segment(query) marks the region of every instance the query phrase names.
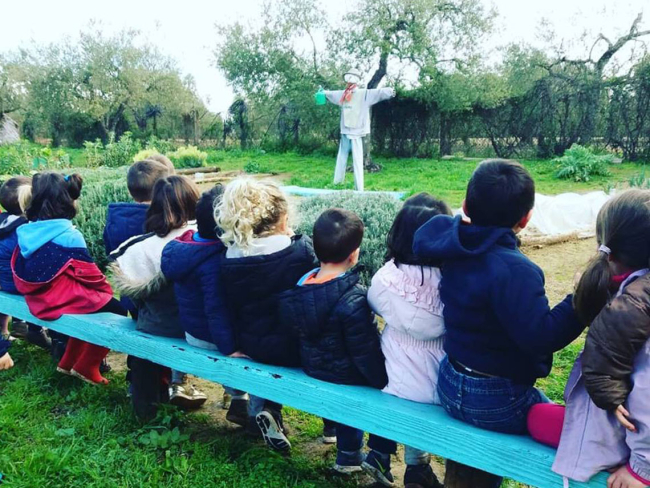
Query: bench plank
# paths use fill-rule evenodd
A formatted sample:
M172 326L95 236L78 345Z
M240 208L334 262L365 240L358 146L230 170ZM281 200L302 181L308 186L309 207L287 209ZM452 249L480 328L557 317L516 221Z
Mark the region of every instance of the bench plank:
M135 330L135 321L111 314L67 315L55 321L42 321L31 315L22 297L0 292L0 312L127 354L131 354L206 379L247 391L252 394L391 439L476 468L541 488L563 488L562 478L551 471L555 451L523 436L512 436L485 431L452 419L439 407L407 401L368 387L337 385L313 379L296 369L265 365L242 359L228 358L215 351L208 351L190 346L184 340L158 337ZM573 487L605 487L607 475L602 473L587 483L570 482Z

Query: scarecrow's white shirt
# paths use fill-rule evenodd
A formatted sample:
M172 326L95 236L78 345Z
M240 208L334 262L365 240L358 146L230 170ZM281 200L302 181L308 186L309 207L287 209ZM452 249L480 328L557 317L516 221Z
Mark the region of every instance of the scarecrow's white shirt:
M341 133L350 137L362 137L370 133L370 107L375 104L383 101L392 98L394 92L392 88L371 89L357 89L353 92L352 101L341 103L341 99L345 90L327 91L324 92L328 100L333 103L342 107L341 114L341 121L340 125Z

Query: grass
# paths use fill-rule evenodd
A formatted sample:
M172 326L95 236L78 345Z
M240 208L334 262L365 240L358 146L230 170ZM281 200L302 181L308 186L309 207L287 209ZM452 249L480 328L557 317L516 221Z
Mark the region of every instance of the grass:
M2 375L0 390L0 471L4 476L4 486L13 488L54 487L80 488L161 486L170 487L195 487L208 485L216 487L294 487L299 488L352 487L357 485L329 475L327 467L334 461L331 448L325 456L314 457L311 453L314 440L320 433L321 421L310 415L288 409L287 419L292 426L299 427L299 435L292 436L294 448L289 458L269 451L263 444L227 427L216 425L207 414L183 414L170 407L150 424L142 425L134 417L127 397L123 373L108 373L112 383L107 388L97 388L56 373L48 355L33 346L21 344L11 350L17 366Z

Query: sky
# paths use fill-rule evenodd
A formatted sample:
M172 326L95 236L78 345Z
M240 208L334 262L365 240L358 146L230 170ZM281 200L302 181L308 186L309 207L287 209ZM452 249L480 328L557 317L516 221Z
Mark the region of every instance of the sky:
M217 38L215 23L252 22L258 22L263 0L185 0L181 2L168 0L113 0L107 3L94 0L0 0L0 52L34 44L56 42L66 37L73 38L80 30L88 28L92 21L99 22L106 33L116 32L126 28L139 30L146 39L159 47L162 52L176 59L181 70L194 76L199 94L213 112L225 112L233 99L233 92L222 75L214 65L214 49ZM584 48L579 39L587 31L591 40L601 32L613 38L627 30L638 13L645 10L645 19L642 26L650 29L650 2L645 0L482 0L487 7L495 7L499 14L494 31L487 42L486 51L494 51L497 47L513 42L522 42L541 47L545 45L541 35L542 20L546 19L555 31L557 43L562 41L571 55L580 56L584 54ZM348 0L323 0L331 23L337 23L355 2Z

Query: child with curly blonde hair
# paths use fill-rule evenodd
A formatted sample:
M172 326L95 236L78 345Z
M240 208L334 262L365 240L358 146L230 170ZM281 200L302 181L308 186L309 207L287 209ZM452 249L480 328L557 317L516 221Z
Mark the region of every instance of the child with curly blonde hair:
M291 289L304 274L316 267L317 263L311 239L307 236L295 235L289 225L289 201L275 184L243 178L228 183L221 202L215 207L215 222L223 232L220 237L227 249L220 276L225 285L225 295L232 314L233 326L239 350L256 361L264 363L288 366L300 366L299 343L291 328L285 325L280 318L278 296L281 292ZM251 396L248 415L253 416L267 444L274 449L285 450L290 448L290 444L284 433L281 410L283 406Z

